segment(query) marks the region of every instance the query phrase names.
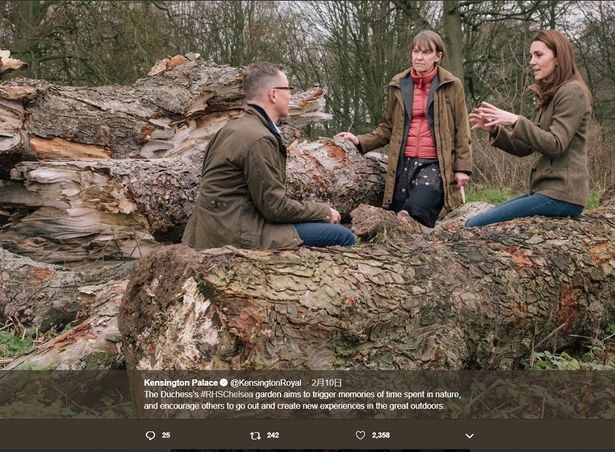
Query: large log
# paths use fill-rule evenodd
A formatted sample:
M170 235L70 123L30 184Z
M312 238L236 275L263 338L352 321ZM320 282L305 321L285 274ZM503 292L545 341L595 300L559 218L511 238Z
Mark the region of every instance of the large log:
M67 324L74 320L82 305L72 292L82 282L78 272L58 266L43 264L24 257L18 256L0 248L0 318L6 319L11 318L16 323L44 332L53 328L60 330Z
M240 113L246 101L241 87L245 69L218 65L198 59L194 61L181 57L164 70L152 70L148 77L138 80L131 86L74 87L56 85L40 80L18 79L0 83L0 177L6 178L12 165L21 160L78 160L89 159L156 158L180 155L193 149L195 145L206 142L231 117ZM324 90L318 86L291 97L290 116L295 128L329 119L330 115L324 113Z
M482 368L511 369L533 350L558 349L572 343L577 336L593 336L615 317L615 212L612 201L605 198L603 207L576 219L526 218L484 228L464 229L459 222L428 235L414 234L398 235L388 244L326 249L303 248L295 251L249 251L225 248L198 252L178 245L159 249L136 265L120 310L119 325L123 338L123 348L129 369L323 369L346 368L392 369L438 368L455 369Z
M11 361L4 369L98 369L119 366L121 359L117 321L117 312L128 281L127 277L132 266L129 262L109 264L101 261L73 269L34 261L28 258L16 255L0 248L0 319L5 323L9 320L13 325L18 326L29 336L37 336L37 343L44 337L50 338L30 352ZM8 361L3 359L2 365Z
M12 171L14 181L0 185L3 203L17 211L0 233L0 243L5 249L46 262L68 262L115 258L138 258L157 245L154 235L160 240L173 237L174 231L182 229L191 208L198 184L199 165L188 158L171 159L52 162L23 162ZM174 232L176 237L182 232Z
M30 352L11 361L3 370L72 370L117 368L123 366L123 358L120 351L120 336L117 323L117 315L120 303L128 282L126 279L111 279L107 282L80 287L73 293L81 298L82 308L80 314L86 318L78 317L71 328L56 335Z
M61 263L104 258L136 258L146 255L161 242L179 242L198 190L203 152L211 136L231 118L240 114L245 101L241 87L243 69L206 63L191 56L161 60L146 77L129 86L95 87L64 87L37 80L12 80L0 85L0 245L9 250L43 262ZM316 86L292 96L289 119L281 128L289 150L288 192L292 197L334 203L348 220L350 211L359 204L380 202L385 164L377 159L363 159L349 143L334 143L325 140L314 143L300 142L299 127L330 118L324 111L324 90Z
M0 99L20 102L28 115L22 126L24 152L37 153L37 146L32 146L33 139L43 144L45 140L57 138L73 143L76 148L71 160L79 158L78 144L88 148L97 147L102 155L116 158L137 157L142 148L152 137L154 131L167 128L167 121L181 120L191 115L199 116L222 111L240 109L244 101L241 89L243 70L199 60L176 67L172 71L140 79L131 86L72 87L55 85L44 81L23 79L11 80L0 85ZM164 125L158 125L161 117Z
M50 330L61 331L69 324L77 324L90 317L107 295L101 295L99 288L126 278L132 266L130 262L109 264L102 262L80 269L75 269L33 261L26 257L16 255L0 248L0 318L5 319L10 318L15 323L34 332L44 333Z
M202 144L181 157L141 160L136 159L57 162L23 162L12 169L12 181L0 181L0 217L6 224L0 232L0 245L13 252L46 262L63 262L110 258L137 258L146 255L161 242L179 242L198 191L203 155ZM288 177L288 194L296 199L306 199L332 203L347 219L351 210L361 203L379 204L382 196L385 165L380 159L362 157L349 142L322 139L315 142L294 142L289 146Z

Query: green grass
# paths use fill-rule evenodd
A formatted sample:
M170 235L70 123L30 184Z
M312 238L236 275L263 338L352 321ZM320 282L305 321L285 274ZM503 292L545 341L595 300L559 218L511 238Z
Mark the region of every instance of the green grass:
M29 337L22 338L15 335L8 331L0 331L0 358L10 358L17 357L28 352L34 348L34 340Z
M599 192L590 192L590 193L587 205L585 209L586 210L590 210L595 208L598 207L598 204L602 195L602 191L597 191Z
M523 192L513 190L509 188L487 187L477 185L469 187L466 193L466 202L472 202L481 201L493 204L499 204L522 194ZM587 205L585 209L587 211L597 207L602 193L601 191L595 191L590 193Z
M486 187L475 185L469 188L466 193L466 202L472 202L481 201L493 204L498 204L520 195L521 193L508 188Z
M526 363L526 367L535 370L615 370L615 321L606 327L602 332L595 337L582 337L576 348L569 353L565 351L558 353L552 353L548 351L537 352L533 352L528 363Z

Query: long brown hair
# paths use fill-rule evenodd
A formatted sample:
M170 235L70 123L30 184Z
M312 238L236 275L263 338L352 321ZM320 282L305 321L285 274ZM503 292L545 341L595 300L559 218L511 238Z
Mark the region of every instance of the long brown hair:
M529 87L537 93L540 99L538 109L549 103L552 98L563 85L571 81L578 81L582 86L585 91L590 107L592 103L592 96L586 84L578 70L575 61L572 47L568 39L560 32L556 30L541 30L533 37L532 42L539 41L543 43L553 52L556 59L556 66L552 75L547 78L550 80L540 80Z

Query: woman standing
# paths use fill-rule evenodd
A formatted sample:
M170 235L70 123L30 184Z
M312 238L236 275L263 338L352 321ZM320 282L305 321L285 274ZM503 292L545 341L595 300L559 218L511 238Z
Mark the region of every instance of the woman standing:
M539 215L553 217L576 217L580 215L586 203L589 191L586 142L588 126L591 114L591 95L576 66L571 44L563 34L554 30L542 30L532 40L530 48L530 66L537 82L530 87L538 96L539 100L533 122L524 117L498 108L485 102L470 114L473 129L477 128L489 132L491 144L510 154L521 157L537 153L538 159L531 171L529 193L501 204L484 213L472 217L466 223L466 227L481 226L517 218ZM510 131L502 126L513 126Z
M439 35L431 31L423 31L414 37L411 46L412 67L393 77L388 86L388 98L382 121L377 128L368 134L356 136L349 132L343 132L336 135L351 141L364 153L389 144L388 163L383 206L394 211L406 210L410 216L425 226L433 227L443 207L453 209L462 203L461 188L468 183L472 168L469 124L462 81L438 65L444 56L444 44Z

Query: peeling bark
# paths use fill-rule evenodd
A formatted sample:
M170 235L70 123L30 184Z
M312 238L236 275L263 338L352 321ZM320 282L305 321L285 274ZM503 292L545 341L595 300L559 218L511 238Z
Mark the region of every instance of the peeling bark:
M464 229L458 222L427 236L411 234L378 246L364 245L347 249L301 249L293 251L249 251L225 248L197 252L181 246L163 247L137 264L120 310L119 322L128 369L334 369L341 368L404 369L428 368L449 369L495 368L511 369L532 350L556 349L574 342L576 335L592 336L615 318L615 214L610 203L575 220L533 217L483 228Z
M241 114L245 101L241 87L245 69L218 65L200 60L194 55L166 59L157 63L148 76L131 86L69 87L57 86L41 80L13 80L0 84L0 245L6 249L45 262L76 262L84 260L138 258L144 256L161 243L179 242L198 191L203 153L211 137L231 118ZM380 159L363 159L352 145L325 140L309 143L302 141L299 127L331 118L324 111L324 89L316 86L292 96L289 119L280 127L289 151L288 191L292 197L334 203L345 218L358 203L379 203L382 192L384 165Z
M5 210L5 225L0 232L0 244L10 251L47 262L60 262L107 258L137 258L146 255L161 242L179 242L198 193L204 146L200 146L191 153L175 158L140 160L133 159L59 162L23 162L12 170L12 182L0 181L0 208ZM307 199L333 203L345 218L359 203L379 203L383 194L385 165L380 160L362 157L349 143L322 139L316 142L295 142L289 146L287 190L294 199Z
M241 85L245 69L218 65L210 62L179 57L171 62L161 62L162 66L153 68L149 76L137 81L131 86L76 87L55 85L45 81L24 79L11 80L0 84L0 177L5 177L15 163L22 160L61 160L145 158L159 158L180 155L207 141L230 117L240 114L246 102ZM314 87L292 97L290 108L291 127L302 127L308 124L330 119L330 115L324 113L324 89Z
M2 73L18 69L27 65L28 64L24 62L10 57L10 50L1 49L0 52L0 73Z
M423 234L428 234L439 230L457 226L476 214L489 210L494 205L484 202L472 202L463 205L445 215L433 228L429 228L417 222L405 211L395 212L368 205L362 204L351 212L353 232L364 241L384 242L405 241L408 234L418 233Z
M42 332L52 329L59 329L75 319L81 306L80 300L72 293L81 283L79 273L66 268L36 262L26 258L14 255L0 248L0 313L3 318L12 318L22 325L32 326Z
M116 280L125 278L131 267L131 263L109 264L101 262L81 270L37 262L25 257L16 255L0 248L0 318L11 318L24 327L44 333L51 330L60 331L70 323L78 324L91 315L101 302L101 292L98 288L116 284Z
M44 343L31 352L12 361L3 370L27 369L38 370L68 370L101 369L115 368L123 365L120 349L120 336L117 323L117 315L120 302L125 291L128 280L114 280L101 284L79 287L78 292L90 308L80 312L83 314L87 313L89 317L82 319L77 319L74 327Z
M289 158L287 162L287 193L293 199L318 201L331 203L342 215L344 221L348 221L352 210L362 203L377 205L381 205L383 195L386 170L386 163L383 159L361 156L354 145L346 140L334 140L322 138L312 143L305 142L289 147Z
M205 116L210 113L241 109L244 101L241 85L244 69L217 65L200 59L165 73L141 79L131 86L72 87L54 85L45 81L21 79L8 81L0 85L0 99L20 102L27 114L23 127L25 134L25 152L30 151L29 139L49 139L60 138L79 145L101 146L110 149L113 158L138 157L141 149L152 135L146 133L149 129L156 130L159 118L167 118L171 121L181 120L187 117Z

